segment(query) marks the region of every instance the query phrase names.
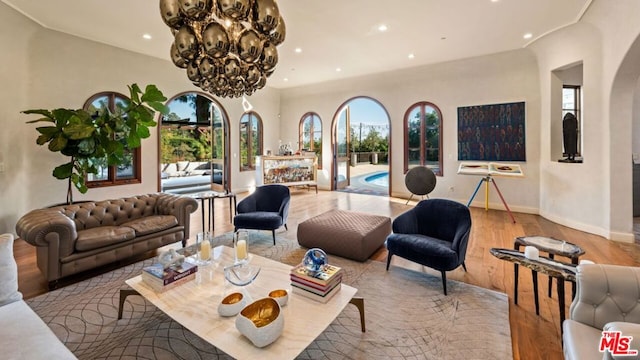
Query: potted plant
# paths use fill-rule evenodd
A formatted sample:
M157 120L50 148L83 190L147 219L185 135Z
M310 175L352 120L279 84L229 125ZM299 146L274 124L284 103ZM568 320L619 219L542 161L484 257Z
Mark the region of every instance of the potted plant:
M105 108L102 113L92 114L82 109L75 110L60 108L49 110L38 109L21 111L25 114L38 114L44 117L26 123L47 122L46 126L36 127L39 135L36 141L38 145L48 144L49 151L58 152L70 157L70 161L54 168L53 176L58 179L68 179L67 203L73 203L72 184L83 194L88 190L85 181L88 173L98 174L98 165L117 166L127 164L129 151L124 151L141 147L141 140L150 136L149 128L157 125L153 118L156 111L167 114L169 110L164 104L167 99L155 85L148 85L143 92L137 84L128 85L131 99L114 114Z

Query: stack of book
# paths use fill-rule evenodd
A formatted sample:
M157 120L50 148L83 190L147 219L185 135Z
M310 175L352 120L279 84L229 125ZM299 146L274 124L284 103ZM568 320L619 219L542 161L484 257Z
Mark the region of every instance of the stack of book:
M184 283L195 279L196 273L198 270L198 266L191 263L185 262L181 265L175 265L165 268L159 263L143 268L142 275L142 280L156 292L163 292Z
M340 290L343 272L341 268L333 265L326 265L323 270L314 275L310 275L302 264L294 267L291 271L290 277L292 286L293 293L298 294L323 303L327 302Z

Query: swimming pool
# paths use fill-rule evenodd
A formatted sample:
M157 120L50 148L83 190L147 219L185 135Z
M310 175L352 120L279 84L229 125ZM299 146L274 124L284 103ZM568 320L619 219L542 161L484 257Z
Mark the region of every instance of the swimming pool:
M387 172L379 172L381 173L376 173L372 175L365 177L365 182L366 182L373 185L384 187L388 187L389 185L389 173Z

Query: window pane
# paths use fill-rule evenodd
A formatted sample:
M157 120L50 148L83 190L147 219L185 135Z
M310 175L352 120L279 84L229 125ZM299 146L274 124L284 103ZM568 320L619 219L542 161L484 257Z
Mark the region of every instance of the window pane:
M260 118L254 113L243 114L240 123L240 167L241 171L251 170L255 170L255 156L262 154L262 127Z
M420 134L421 132L420 107L415 107L410 113L408 120L408 124L407 128L408 134L408 143L407 156L409 165L421 165L420 152Z
M121 165L116 167L116 179L135 179L136 177L134 160L134 156L135 152L128 149L125 153L126 164Z
M575 89L571 88L563 88L563 97L562 102L563 100L562 108L565 109L569 109L571 110L576 109L575 98Z
M425 102L421 102L414 105L407 113L405 120L406 127L405 172L411 168L419 165L431 168L437 175L441 175L441 158L440 149L442 120L440 112L435 105Z
M109 169L107 165L107 158L95 158L90 160L93 164L98 170L97 174L93 174L91 173L87 174L87 181L104 181L109 180Z

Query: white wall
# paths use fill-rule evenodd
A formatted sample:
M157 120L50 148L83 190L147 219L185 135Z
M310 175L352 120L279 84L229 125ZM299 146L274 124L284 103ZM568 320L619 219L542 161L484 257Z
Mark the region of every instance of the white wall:
M583 61L583 148L584 164L566 164L543 160L540 164L540 214L554 221L615 240L632 241L631 172L631 101L614 105L610 99L616 74L624 57L640 31L637 16L640 10L640 0L622 0L615 3L595 0L579 23L554 32L535 42L530 48L537 54L540 71L542 110L541 159L550 159L550 121L559 116L550 99L553 80L551 74L553 70L578 61ZM633 88L623 90L622 94L631 97ZM613 117L610 112L614 108L623 114ZM635 86L637 79L637 73L631 80Z
M525 49L499 54L361 77L290 89L282 91L282 115L281 138L285 141L297 141L298 123L303 114L310 111L318 113L323 122L323 169L319 183L321 188L330 188L331 140L331 127L334 116L340 105L352 97L368 96L377 100L385 107L391 118L391 151L393 159L391 171L392 195L407 197L411 196L404 184L403 163L403 116L408 107L419 101L429 101L437 105L443 113L443 163L444 176L438 178L437 186L431 196L455 199L466 203L479 181L479 177L457 175L457 108L461 106L526 101L526 151L527 161L523 165L526 177L522 179L495 179L512 210L536 213L539 204L538 189L539 176L538 165L540 158L538 143L540 131L540 90L538 84L538 70L535 58L531 52ZM493 188L490 193L490 207L504 210L504 208ZM484 196L479 194L473 204L484 206Z
M51 174L54 167L67 161L65 157L35 143L37 136L36 125L24 123L38 117L20 114L21 110L36 108L50 109L59 107L80 108L91 95L103 91L115 91L128 95L126 86L135 82L142 86L153 83L169 98L182 91L197 90L188 80L183 70L176 67L170 62L75 37L40 27L0 2L0 43L3 47L0 57L0 79L3 86L0 98L0 122L2 127L0 148L6 171L0 174L0 233L13 232L17 219L27 211L65 201L66 181L56 180ZM74 199L106 199L158 191L158 145L156 129L152 129L152 136L142 142L142 183L138 184L91 189L84 195L74 191ZM240 99L217 99L225 109L231 123L231 178L233 189L247 189L254 181L254 172L240 173L237 159L239 131L239 120L244 111ZM266 88L248 99L262 118L265 131L265 146L273 148L277 145L279 127L279 91Z
M633 138L632 139L632 153L637 154L640 161L640 79L639 77L635 87L634 94L632 109Z

